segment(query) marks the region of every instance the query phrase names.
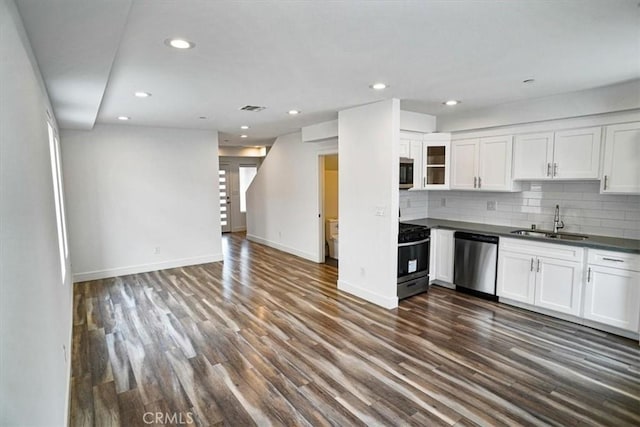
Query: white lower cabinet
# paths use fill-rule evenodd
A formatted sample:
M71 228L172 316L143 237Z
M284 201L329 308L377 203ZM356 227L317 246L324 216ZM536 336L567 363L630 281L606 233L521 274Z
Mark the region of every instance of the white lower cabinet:
M530 304L534 304L534 298L535 276L533 268L536 259L532 255L502 250L499 252L497 282L497 295L503 297Z
M580 309L582 284L582 262L562 260L544 257L538 257L536 264L536 276L534 306L535 305L552 310L576 316L580 314Z
M589 250L583 316L587 319L633 332L639 332L640 314L640 256L637 255L607 251Z
M503 238L500 242L500 246L498 262L497 295L500 297L572 315L580 315L582 281L583 249L575 247L542 243L532 243L516 239Z
M453 283L454 251L454 231L450 230L437 229L431 231L436 233L436 243L435 266L436 273L435 278L444 282Z

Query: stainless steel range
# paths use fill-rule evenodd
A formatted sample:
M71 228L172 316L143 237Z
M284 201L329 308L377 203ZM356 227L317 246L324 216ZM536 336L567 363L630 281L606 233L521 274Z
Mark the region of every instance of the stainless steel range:
M398 298L401 299L428 291L429 285L430 232L429 228L425 226L415 225L404 223L400 223L398 237Z

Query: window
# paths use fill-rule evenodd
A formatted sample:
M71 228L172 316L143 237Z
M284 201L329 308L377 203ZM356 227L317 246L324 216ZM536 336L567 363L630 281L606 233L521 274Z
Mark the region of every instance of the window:
M246 192L254 178L257 173L257 166L240 166L239 169L240 210L242 213L246 213Z
M66 262L68 255L68 246L66 234L66 224L63 195L62 190L62 183L60 153L60 146L59 141L50 123L47 123L49 140L53 187L56 215L60 258L62 279L64 284L66 276Z

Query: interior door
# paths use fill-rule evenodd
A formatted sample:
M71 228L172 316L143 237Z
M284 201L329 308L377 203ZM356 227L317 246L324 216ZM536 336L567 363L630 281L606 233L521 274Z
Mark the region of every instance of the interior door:
M220 165L219 172L219 183L220 205L220 209L221 229L222 233L231 231L231 217L230 213L231 201L230 174L230 169L228 165Z

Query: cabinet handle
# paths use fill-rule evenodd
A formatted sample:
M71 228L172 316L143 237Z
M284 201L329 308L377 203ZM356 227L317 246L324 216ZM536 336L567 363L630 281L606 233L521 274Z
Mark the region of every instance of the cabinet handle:
M551 163L547 163L547 173L546 175L547 177L550 176L551 172Z
M602 189L606 190L607 189L607 185L608 177L607 175L604 175L604 188Z
M424 177L423 180L423 187L426 187L426 177Z
M474 181L473 188L477 188L477 177L474 176Z
M533 272L534 260L533 256L531 259L530 270L532 272Z
M605 257L601 258L606 261L620 262L624 262L624 260L611 258Z
M481 188L481 177L478 177L478 188Z
M557 176L557 173L558 167L557 163L554 163L553 174L553 176Z
M540 261L541 260L537 259L537 263L536 272L540 272Z
M591 269L589 266L588 271L587 282L590 282L591 278Z

